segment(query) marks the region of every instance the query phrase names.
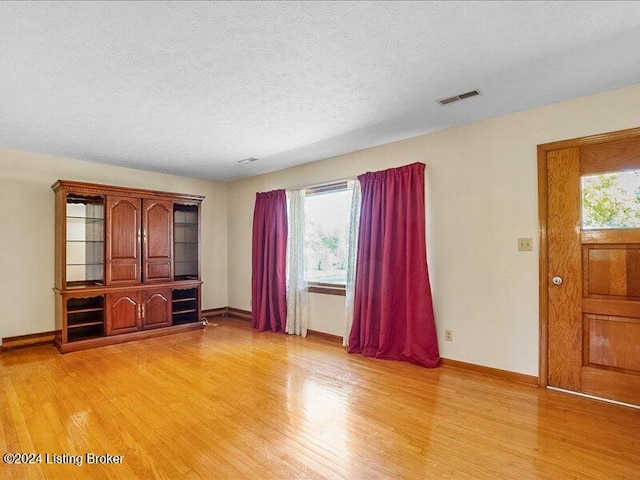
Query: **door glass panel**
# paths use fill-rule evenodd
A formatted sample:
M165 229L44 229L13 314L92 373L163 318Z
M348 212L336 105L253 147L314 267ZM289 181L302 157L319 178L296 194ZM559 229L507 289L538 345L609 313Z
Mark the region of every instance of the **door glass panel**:
M174 280L199 279L198 266L198 251L199 247L198 236L198 206L194 205L188 205L174 204Z
M607 229L640 228L640 170L603 174L589 175L581 177L582 209L582 229Z
M66 201L66 279L67 287L76 287L102 284L104 275L104 197L82 196L68 193Z

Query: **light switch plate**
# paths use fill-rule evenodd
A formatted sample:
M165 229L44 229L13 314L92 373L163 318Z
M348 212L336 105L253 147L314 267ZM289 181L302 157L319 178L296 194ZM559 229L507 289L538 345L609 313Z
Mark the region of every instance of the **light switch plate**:
M531 238L518 238L518 251L532 251L533 249L533 239Z

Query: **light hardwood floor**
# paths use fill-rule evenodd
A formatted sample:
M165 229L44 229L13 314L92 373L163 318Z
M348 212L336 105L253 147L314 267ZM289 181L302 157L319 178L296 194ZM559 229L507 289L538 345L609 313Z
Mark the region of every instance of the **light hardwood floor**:
M63 355L47 345L0 354L0 452L31 452L45 454L83 455L87 453L123 455L123 465L0 465L0 479L152 479L486 479L640 479L640 411L571 396L446 367L430 370L404 363L369 359L346 354L340 345L323 340L253 332L245 321L222 319L219 327Z

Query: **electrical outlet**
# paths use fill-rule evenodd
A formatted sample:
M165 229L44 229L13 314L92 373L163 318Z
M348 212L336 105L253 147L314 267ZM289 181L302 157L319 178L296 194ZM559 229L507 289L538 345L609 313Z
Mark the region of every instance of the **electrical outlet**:
M444 333L445 337L445 341L452 342L453 340L453 330L451 329L445 329Z
M531 238L518 238L518 251L532 251L533 249L533 239Z

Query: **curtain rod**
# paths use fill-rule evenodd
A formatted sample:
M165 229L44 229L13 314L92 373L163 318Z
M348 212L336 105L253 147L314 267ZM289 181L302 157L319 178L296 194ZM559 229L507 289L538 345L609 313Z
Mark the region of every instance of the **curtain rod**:
M324 182L312 185L307 185L295 187L287 188L286 187L285 191L292 191L306 189L310 189L329 186L335 184L356 180L357 177L353 176L355 177L350 177Z

